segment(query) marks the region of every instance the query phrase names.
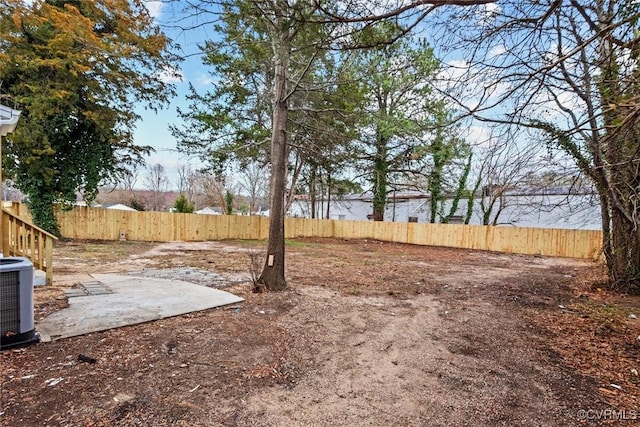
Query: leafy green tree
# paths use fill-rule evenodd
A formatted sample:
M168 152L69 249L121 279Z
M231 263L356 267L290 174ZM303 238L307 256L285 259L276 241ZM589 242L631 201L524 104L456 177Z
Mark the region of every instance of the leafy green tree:
M293 7L283 2L260 2L242 1L224 4L216 30L222 38L216 42L210 41L205 44L205 64L210 66L215 83L211 92L199 94L192 88L190 99L192 103L188 111L179 111L188 124L182 128L172 128L179 142L179 150L198 155L213 168L220 168L232 160L242 167L254 162L271 164L271 195L269 253L263 274L259 281L272 289L281 289L286 286L284 275L284 213L286 209L285 195L288 182L295 189L295 181L309 160L322 152L321 142L326 141L326 145L349 141L350 136L339 113L349 108L349 102L358 91L349 91L346 85L337 85L332 80L341 71L327 50L322 48L329 25L299 20L312 17L315 10L311 5Z
M176 200L175 200L173 208L174 208L174 212L181 213L193 213L194 211L194 205L188 201L188 200L184 194L180 194Z
M471 168L472 153L469 144L457 135L457 127L450 124L451 119L449 114L442 108L435 118L436 129L430 142L422 147L431 159L427 179L428 183L430 216L429 221L433 223L437 222L448 223L455 214L461 199L465 193L468 176ZM447 212L445 214L445 202L450 195L453 195L452 202Z
M434 115L441 114L442 105L432 93L432 82L439 66L431 48L423 43L417 43L407 38L388 45L380 45L360 53L359 62L362 83L368 99L362 124L363 131L359 146L361 159L364 163L363 169L373 192L373 220L383 221L387 198L392 186L408 176L421 173L428 150L424 140L430 137L429 133L437 124Z
M185 122L185 126L170 126L177 141L177 148L182 152L199 156L214 174L220 175L230 162L237 162L243 167L258 159L267 159L269 155L270 115L271 109L270 92L273 81L273 59L265 23L258 18L259 11L248 2L237 2L237 6L230 2L222 7L218 23L214 27L214 31L220 35L219 41L208 41L202 46L204 66L208 68L213 81L211 89L203 93L198 92L194 86L190 84L190 93L187 98L190 104L188 109L178 108L178 113Z
M142 102L153 108L166 101L173 92L172 87L161 80L160 73L172 70L177 58L170 53L171 43L158 29L141 0L50 0L27 3L11 0L0 0L0 88L16 101L22 111L20 126L7 140L3 153L7 172L27 196L35 223L52 232L59 233L53 209L55 204L67 205L76 201L76 193L80 192L88 203L95 200L100 182L116 178L124 166L139 163L153 148L134 144L132 130L138 117L134 112L136 103Z

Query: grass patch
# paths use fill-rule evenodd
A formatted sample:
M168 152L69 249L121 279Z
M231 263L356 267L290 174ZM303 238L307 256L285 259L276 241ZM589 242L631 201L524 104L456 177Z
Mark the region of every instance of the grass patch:
M571 308L582 316L591 318L600 321L621 321L626 318L629 314L625 309L619 306L609 305L598 303L578 303L571 307Z
M239 245L246 247L266 247L267 241L265 240L252 239L249 239L245 240L232 240L232 242L236 243Z
M574 304L571 308L574 311L581 317L590 319L594 322L595 326L594 332L597 336L601 336L611 334L624 334L627 328L626 322L630 312L629 310L619 306L602 304L603 303L593 303L586 302Z
M111 259L115 258L124 257L129 255L143 252L154 246L156 243L150 242L128 241L121 241L82 241L58 242L56 246L65 250L73 252L76 256L82 259L95 258L105 255Z
M317 243L313 243L292 239L286 239L285 242L285 246L292 248L311 248L318 247Z

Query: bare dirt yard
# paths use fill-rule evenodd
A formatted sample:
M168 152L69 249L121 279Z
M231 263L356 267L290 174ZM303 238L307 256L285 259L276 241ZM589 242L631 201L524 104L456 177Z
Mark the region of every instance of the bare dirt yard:
M640 423L640 298L610 294L602 289L603 266L593 261L536 257L366 241L307 239L287 243L288 291L252 294L250 259L263 252L263 242L148 243L124 242L60 242L55 249L55 285L35 288L36 320L67 305L62 289L91 278L87 274L112 272L173 278L222 288L247 299L239 304L33 346L0 352L0 425L15 426L566 426ZM79 354L95 358L95 364L79 360Z

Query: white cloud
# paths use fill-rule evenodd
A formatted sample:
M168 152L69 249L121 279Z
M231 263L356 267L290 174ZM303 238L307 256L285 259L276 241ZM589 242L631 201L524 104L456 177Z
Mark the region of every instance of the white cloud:
M164 70L158 74L158 78L162 81L166 83L179 83L183 81L183 74L181 70L172 68L173 69L168 69Z
M438 74L438 84L439 89L454 94L455 98L466 108L470 110L474 110L483 105L489 104L498 100L511 89L511 84L506 81L501 81L498 77L497 72L480 72L474 69L470 62L461 60L452 60L447 63Z
M578 96L573 92L569 90L562 91L558 90L552 94L548 92L538 92L533 98L533 102L530 108L531 114L535 115L544 120L556 121L566 116L565 110L569 110L579 116L584 112L584 106Z
M492 48L489 52L489 57L494 58L499 56L507 52L507 48L503 45L499 45Z
M144 2L145 5L151 17L157 20L160 16L162 12L163 5L164 5L162 1L158 0L149 0Z
M487 144L491 141L491 134L490 130L486 127L479 125L473 125L468 128L463 132L463 136L467 142L474 146L483 146Z
M459 60L452 60L447 63L446 67L442 68L438 75L438 79L455 81L461 77L469 71L470 65L469 61Z
M489 3L482 6L479 11L477 18L480 25L488 24L490 20L494 19L501 11L500 6L496 3Z
M487 13L494 14L500 11L500 7L497 3L488 3L484 5L485 12Z
M501 10L500 6L495 2L493 3L488 3L483 5L483 11L481 12L483 16L487 18L492 17L499 13Z
M193 80L194 86L199 87L206 87L211 85L214 81L213 79L210 75L202 73L198 73L198 74Z

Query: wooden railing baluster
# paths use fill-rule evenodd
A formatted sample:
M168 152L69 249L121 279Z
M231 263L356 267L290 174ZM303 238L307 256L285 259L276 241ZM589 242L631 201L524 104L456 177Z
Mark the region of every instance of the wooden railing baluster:
M0 230L2 230L1 249L3 256L19 256L27 258L32 262L35 268L45 272L46 285L53 284L53 241L59 238L38 227L27 222L23 219L8 210L2 208L0 216Z

